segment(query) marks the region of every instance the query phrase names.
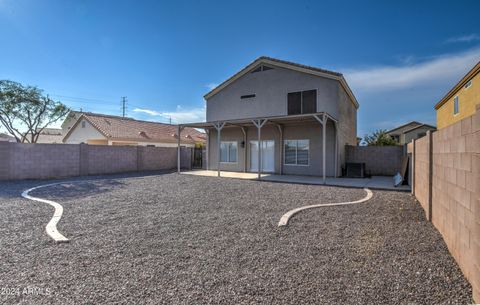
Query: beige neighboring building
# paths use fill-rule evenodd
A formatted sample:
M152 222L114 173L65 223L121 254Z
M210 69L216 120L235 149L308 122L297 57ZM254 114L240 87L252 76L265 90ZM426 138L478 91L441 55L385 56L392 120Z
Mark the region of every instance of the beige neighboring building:
M64 128L65 135L63 139L63 143L70 144L77 144L84 143L94 145L143 146L168 147L177 147L177 125L137 120L131 118L100 114L92 113L88 113L72 112L61 126ZM204 143L206 138L205 134L200 132L193 128L186 128L181 133L181 145L187 147L193 147L199 143Z
M62 129L56 128L44 128L40 134L36 142L36 143L43 144L62 144L63 137L63 133Z
M11 142L13 143L17 142L15 138L16 137L14 137L9 134L4 133L0 133L0 142Z
M386 132L389 135L401 145L410 143L413 139L417 139L422 137L426 135L427 131L435 131L436 127L431 125L413 121L397 127Z

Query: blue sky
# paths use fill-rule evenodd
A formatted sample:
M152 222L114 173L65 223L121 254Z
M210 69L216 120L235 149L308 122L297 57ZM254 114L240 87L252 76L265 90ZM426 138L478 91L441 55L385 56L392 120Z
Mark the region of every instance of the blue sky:
M0 0L0 78L38 86L52 97L62 101L72 108L119 115L121 96L128 96L128 115L136 118L168 122L170 116L174 123L204 120L204 95L212 85L220 83L259 56L264 55L343 72L359 101L358 132L360 136L379 128L390 128L411 120L435 123L434 105L480 58L480 1L335 1L188 1Z

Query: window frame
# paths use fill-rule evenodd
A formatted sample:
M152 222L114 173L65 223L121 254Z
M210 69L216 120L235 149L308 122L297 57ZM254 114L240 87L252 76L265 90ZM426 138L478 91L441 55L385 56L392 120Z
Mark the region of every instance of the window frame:
M287 115L296 115L311 114L318 113L318 88L311 88L307 89L303 89L287 90L286 95L286 111ZM314 112L304 113L303 106L303 92L307 92L305 91L315 91L315 110ZM294 93L300 93L300 113L296 114L289 114L289 100L288 98L289 94L293 94Z
M460 112L460 102L459 97L458 95L454 97L453 102L453 115L455 116L459 114Z
M218 157L220 161L220 163L229 164L234 164L238 163L238 141L220 141L220 154ZM228 160L229 161L222 161L221 158L221 148L223 143L230 144L235 144L236 146L236 152L235 157L236 161L230 161L230 149L228 149L228 154L227 152Z
M283 165L286 166L310 166L310 139L285 139L283 142ZM299 164L298 161L298 142L300 141L307 141L308 145L308 153L307 164ZM290 163L286 163L286 143L290 141L294 141L296 142L295 149L295 164Z

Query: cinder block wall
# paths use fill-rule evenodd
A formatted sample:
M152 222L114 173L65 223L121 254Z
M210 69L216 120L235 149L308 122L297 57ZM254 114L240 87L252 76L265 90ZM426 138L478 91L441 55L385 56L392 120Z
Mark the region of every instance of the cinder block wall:
M427 219L429 216L429 196L430 174L429 170L430 162L430 137L431 136L427 135L415 141L415 161L414 179L415 183L414 192L415 196L425 211Z
M29 144L0 142L0 180L43 179L90 175L118 173L124 172L175 169L177 165L177 149L168 147L112 146L104 146L80 144ZM181 168L191 169L191 148L181 148Z
M416 152L413 157L414 161L414 194L428 215L428 204L431 199L431 221L442 235L452 255L456 260L464 274L472 285L474 301L480 302L480 113L477 109L476 114L452 125L434 132L431 137L432 145L432 154L428 155L428 136L416 141L410 149Z
M392 176L401 170L402 158L404 154L404 150L403 146L357 146L345 145L346 157L346 162L365 163L366 171L373 175L383 175Z

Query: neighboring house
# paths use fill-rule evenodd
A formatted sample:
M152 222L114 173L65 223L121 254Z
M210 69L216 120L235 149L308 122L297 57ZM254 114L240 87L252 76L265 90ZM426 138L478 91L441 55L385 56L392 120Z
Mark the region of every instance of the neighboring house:
M152 146L161 147L176 147L178 138L176 125L137 120L130 118L100 114L92 113L75 113L68 116L66 120L62 126L65 128L66 132L63 142L69 144L75 144L84 143L94 145ZM193 147L197 143L205 143L205 134L191 128L187 128L182 134L181 142L182 146ZM70 121L76 117L74 124Z
M17 142L15 138L15 137L12 136L8 134L4 133L0 133L0 142Z
M45 144L62 144L63 136L62 129L54 128L44 128L40 133L36 142L36 143ZM31 137L27 134L27 138Z
M407 144L413 140L413 139L417 139L425 136L427 131L435 131L437 127L430 125L414 121L413 121L397 127L386 132L389 135L401 145Z
M437 127L440 129L450 125L474 114L478 105L480 105L480 61L435 105L437 116Z
M343 76L339 73L267 57L260 57L205 95L207 123L181 125L206 129L208 133L207 149L208 169L234 171L268 172L282 174L333 176L339 175L345 158L345 145L357 145L357 110L359 105ZM258 141L259 136L261 140L260 157Z

